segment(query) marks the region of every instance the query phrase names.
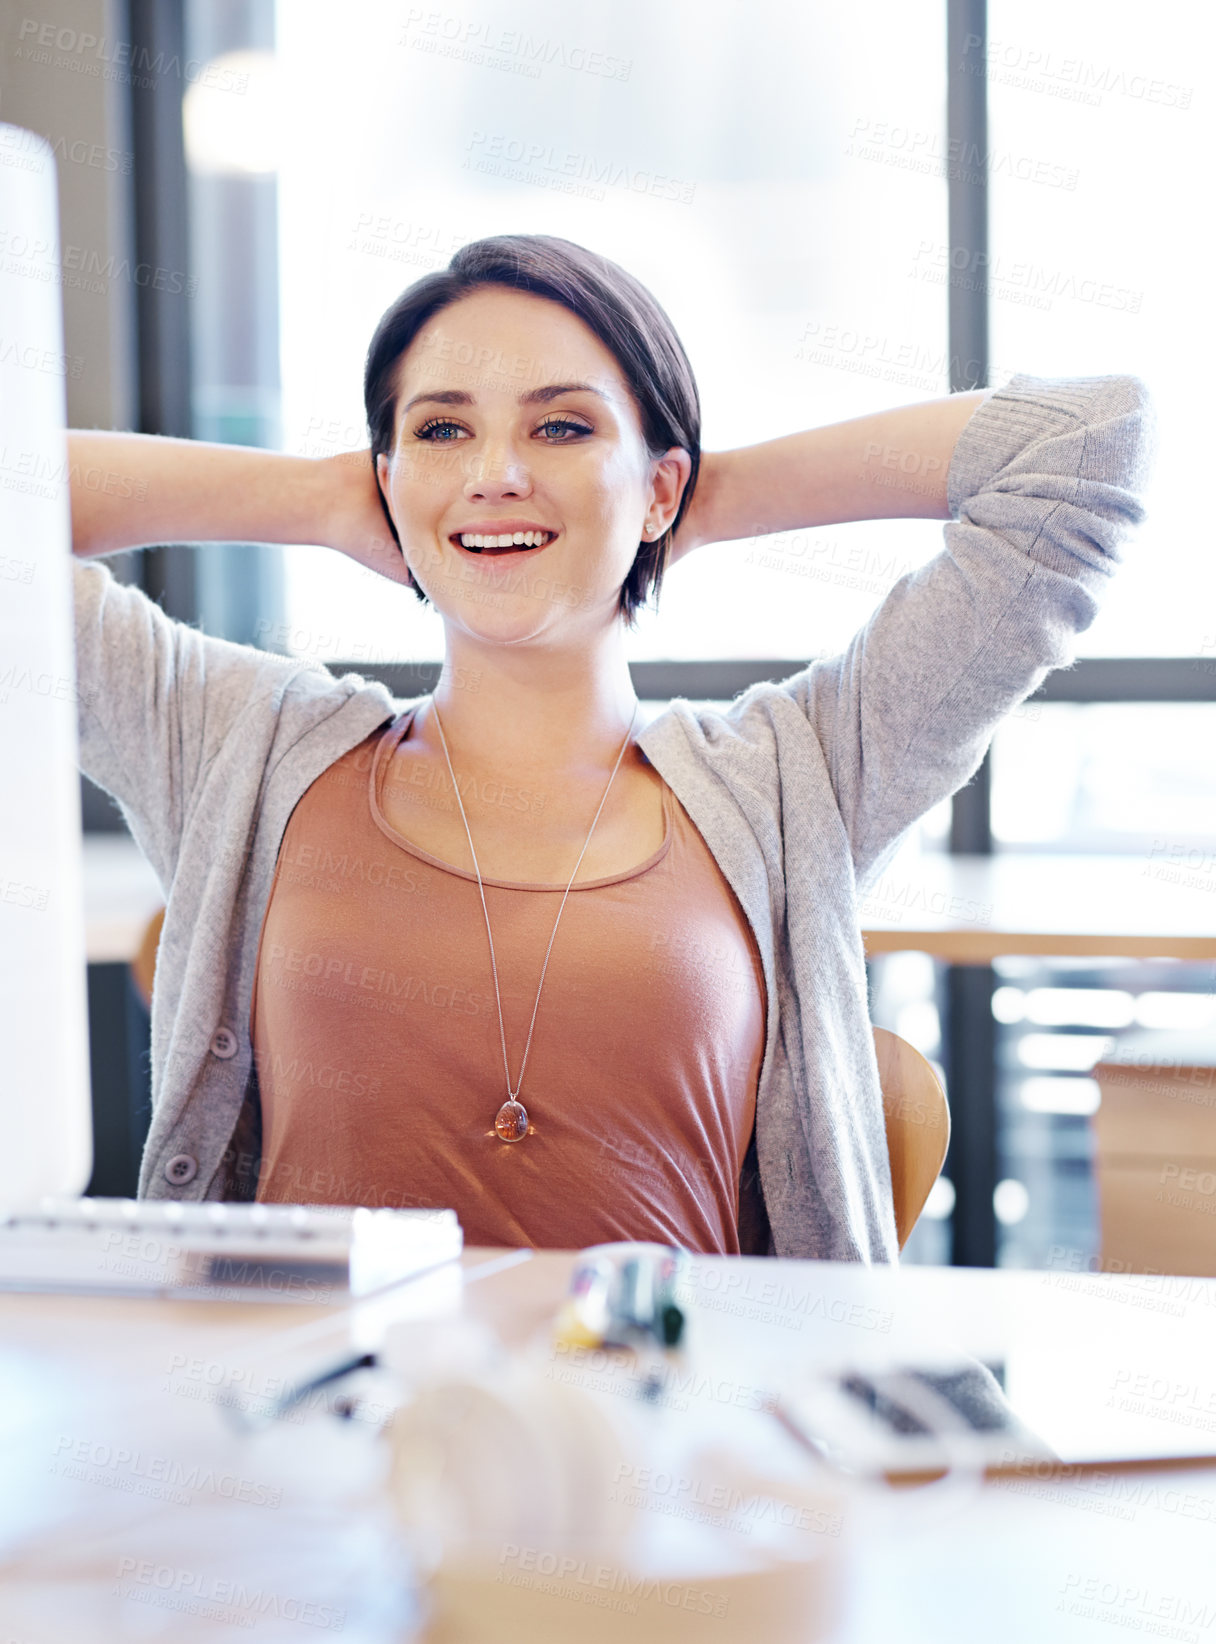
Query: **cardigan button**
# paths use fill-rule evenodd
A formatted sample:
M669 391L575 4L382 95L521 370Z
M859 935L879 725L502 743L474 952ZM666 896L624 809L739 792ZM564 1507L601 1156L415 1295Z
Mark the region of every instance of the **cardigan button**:
M210 1044L210 1049L215 1056L221 1059L230 1059L237 1051L237 1040L235 1034L228 1027L220 1027L213 1035Z
M197 1175L198 1163L194 1156L187 1154L178 1154L164 1164L163 1175L174 1186L181 1186L190 1182Z

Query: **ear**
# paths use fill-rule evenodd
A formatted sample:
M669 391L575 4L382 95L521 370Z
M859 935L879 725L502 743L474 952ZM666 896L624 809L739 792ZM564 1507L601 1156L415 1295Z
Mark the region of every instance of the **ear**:
M664 530L672 524L679 507L680 501L691 474L692 461L688 451L681 447L673 447L653 463L648 511L654 513L661 522Z
M378 453L375 462L375 469L381 509L395 538L400 542L399 535L389 502L388 487L391 474L391 467L388 457L383 453Z
M387 488L390 472L390 464L386 455L381 452L376 455L375 469L382 511L386 518L395 541L401 547L400 536L391 512L387 492ZM424 598L422 591L407 563L407 585Z

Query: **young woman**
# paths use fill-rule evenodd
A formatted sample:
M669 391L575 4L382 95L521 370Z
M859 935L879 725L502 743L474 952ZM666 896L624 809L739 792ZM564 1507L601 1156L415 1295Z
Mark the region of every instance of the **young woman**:
M958 394L729 452L702 455L694 376L668 318L639 282L602 257L557 237L518 235L475 242L408 290L380 322L365 367L370 456L320 460L131 435L72 435L82 769L117 798L168 897L152 1007L154 1115L139 1188L144 1196L454 1206L470 1243L574 1247L612 1238L653 1238L698 1250L876 1261L897 1257L880 1091L870 1029L857 901L910 824L974 773L997 721L1070 656L1140 510L1153 414L1142 382L1128 375L1054 381L1019 375L1001 390ZM947 520L943 552L897 584L843 654L714 710L678 701L644 725L626 668L625 628L673 560L705 543L878 516ZM446 629L444 669L433 695L401 705L376 683L201 635L85 559L138 544L216 540L324 543L432 601Z

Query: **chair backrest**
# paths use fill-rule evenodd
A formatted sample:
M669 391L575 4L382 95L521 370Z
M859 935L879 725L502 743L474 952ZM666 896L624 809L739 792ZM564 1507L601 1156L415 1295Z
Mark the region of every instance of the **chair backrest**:
M146 1009L150 1011L157 952L166 909L162 906L149 920L146 926L137 952L130 962L130 970L133 981Z
M873 1029L882 1092L899 1246L903 1249L944 1163L950 1132L949 1110L944 1092L930 1063L910 1043L888 1030L877 1027ZM159 909L148 922L139 949L131 963L131 974L145 1006L150 1009L157 950L165 909Z
M944 1091L929 1061L909 1043L889 1030L876 1026L873 1030L882 1092L899 1247L903 1249L944 1163L950 1135L950 1115Z

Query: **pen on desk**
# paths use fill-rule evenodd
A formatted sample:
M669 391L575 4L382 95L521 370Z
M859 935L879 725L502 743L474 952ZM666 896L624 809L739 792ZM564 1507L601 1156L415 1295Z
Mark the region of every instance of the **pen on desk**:
M222 1407L231 1413L246 1431L262 1428L277 1420L281 1420L288 1412L314 1392L339 1380L361 1369L375 1368L379 1362L376 1354L368 1352L341 1361L291 1389L280 1397L259 1420L251 1420L248 1412L231 1398L220 1400ZM352 1408L334 1407L340 1416L349 1417Z
M367 1352L339 1363L319 1374L281 1398L273 1408L272 1417L278 1419L311 1393L361 1369L377 1367L379 1361L375 1353ZM344 1415L349 1415L349 1408L338 1411Z
M840 1472L839 1465L832 1453L821 1439L807 1428L804 1423L794 1418L778 1399L770 1399L763 1407L798 1445L820 1462Z
M320 1335L331 1334L364 1303L358 1299L338 1314L286 1330L267 1333L260 1331L245 1338L243 1345L253 1349L282 1351L296 1348ZM461 1269L461 1283L466 1290L474 1284L532 1259L534 1253L531 1248L511 1250ZM233 1417L242 1431L248 1431L260 1424L249 1421L244 1412L237 1407L234 1398L216 1400ZM396 1286L386 1288L400 1289L432 1273L434 1269L427 1269L405 1278ZM350 1374L352 1369L366 1367L361 1360L343 1361L339 1374ZM333 1369L318 1372L323 1378L332 1379Z

